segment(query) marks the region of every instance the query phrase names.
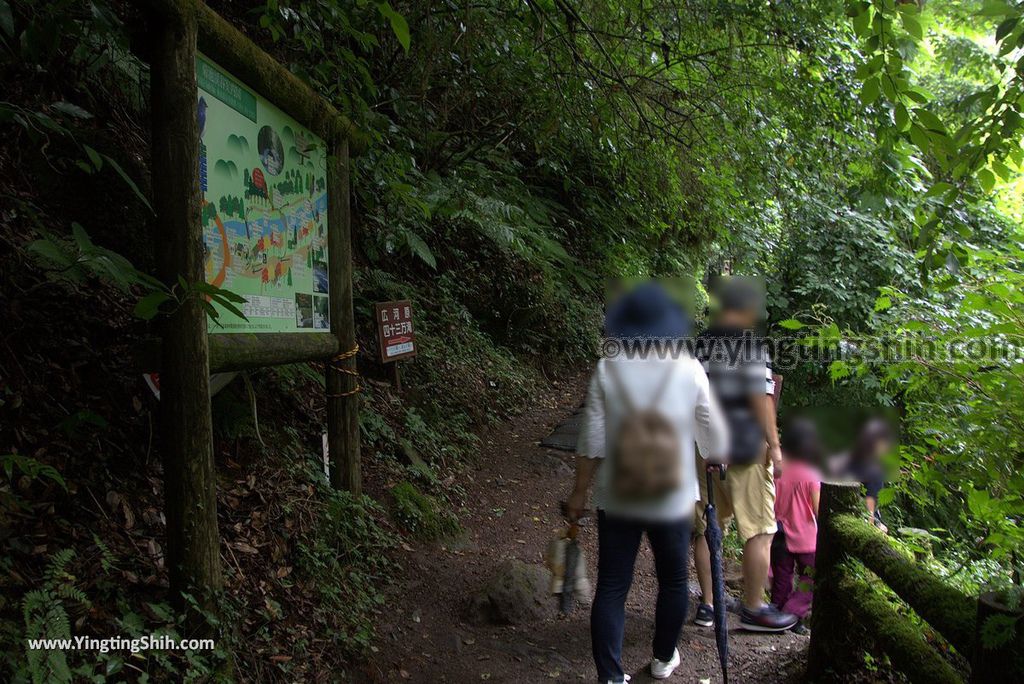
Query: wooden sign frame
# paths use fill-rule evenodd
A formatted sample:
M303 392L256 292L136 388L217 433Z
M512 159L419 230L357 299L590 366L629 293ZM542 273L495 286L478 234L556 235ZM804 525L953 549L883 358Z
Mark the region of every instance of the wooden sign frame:
M167 562L173 592L196 592L204 603L223 585L217 519L209 381L210 372L316 360L326 360L327 432L331 457L330 484L360 494L361 481L355 334L351 277L350 152L365 147L365 138L349 121L299 79L199 0L147 0L148 24L141 57L151 64L152 168L161 170L161 182L152 184L156 217L154 236L159 278L172 287L180 277L191 283L205 281L199 174L198 88L195 65L198 50L327 142L328 242L331 333L208 335L206 310L196 298L188 299L162 322L158 356L162 380L160 414L167 526Z

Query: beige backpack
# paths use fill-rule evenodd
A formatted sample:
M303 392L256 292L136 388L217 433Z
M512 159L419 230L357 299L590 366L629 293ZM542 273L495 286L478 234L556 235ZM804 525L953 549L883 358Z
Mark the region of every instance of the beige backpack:
M632 401L616 368L616 363L606 363L606 368L625 405L626 413L620 425L612 450L613 465L612 488L618 498L635 500L656 498L677 489L681 485L680 440L675 424L657 406L668 385L677 364L670 363L647 408L638 409Z

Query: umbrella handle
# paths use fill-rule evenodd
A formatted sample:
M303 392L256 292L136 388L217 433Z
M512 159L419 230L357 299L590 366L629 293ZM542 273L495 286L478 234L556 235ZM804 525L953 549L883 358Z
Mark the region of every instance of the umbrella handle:
M726 477L726 470L723 464L709 464L706 468L706 484L708 504L713 505L714 501L712 471L717 469L720 475L720 480L724 481Z

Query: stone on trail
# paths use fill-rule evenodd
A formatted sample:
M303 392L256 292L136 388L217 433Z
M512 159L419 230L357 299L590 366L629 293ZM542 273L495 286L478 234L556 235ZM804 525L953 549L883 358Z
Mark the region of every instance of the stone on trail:
M542 567L514 559L503 561L481 588L470 597L467 616L473 623L505 625L532 623L554 615L557 601L547 592L548 572Z

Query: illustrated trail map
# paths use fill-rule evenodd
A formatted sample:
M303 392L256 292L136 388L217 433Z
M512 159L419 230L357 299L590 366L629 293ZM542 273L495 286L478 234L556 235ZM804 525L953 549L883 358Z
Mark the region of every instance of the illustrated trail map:
M210 333L325 331L329 329L327 230L326 147L323 141L201 54L197 59L198 111L200 134L200 180L203 199L202 218L206 256L205 265L207 282L246 297L246 303L240 306L249 321L220 308L219 318L209 324Z

